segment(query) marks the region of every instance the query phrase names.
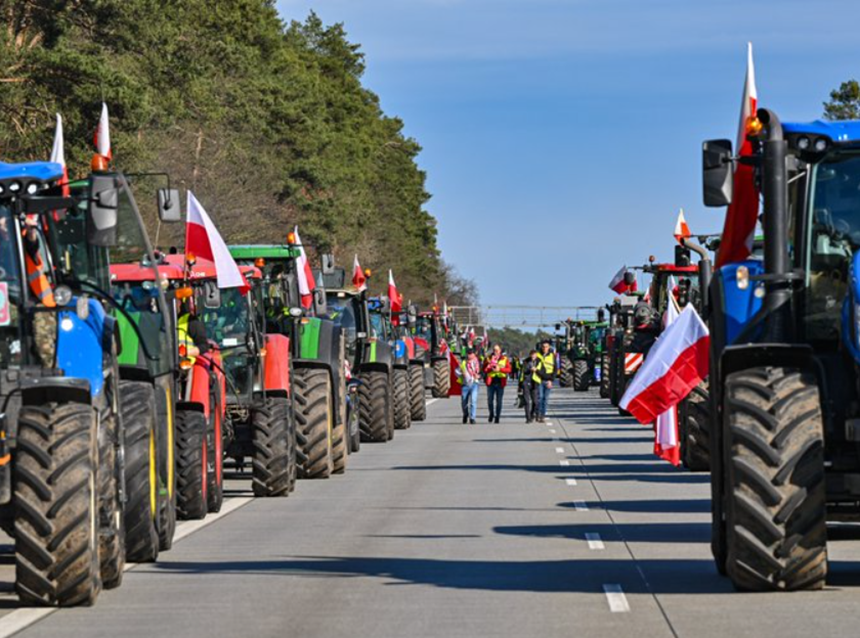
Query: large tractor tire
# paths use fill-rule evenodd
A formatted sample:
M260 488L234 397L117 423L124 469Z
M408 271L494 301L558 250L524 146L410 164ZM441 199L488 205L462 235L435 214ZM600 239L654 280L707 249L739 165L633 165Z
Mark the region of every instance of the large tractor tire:
M423 365L414 364L409 366L410 389L410 414L412 421L424 421L426 418L426 404L425 391L423 383L424 375L424 369Z
M332 432L332 454L333 474L343 474L346 470L350 444L348 433L347 411L346 400L344 394L346 388L342 386L339 409L340 419L340 424L334 425Z
M127 501L125 511L126 549L128 560L135 562L152 562L157 559L160 547L158 528L158 495L155 430L156 400L153 386L149 382L123 381L120 385L121 413L125 436L126 483Z
M601 398L609 398L610 394L610 386L611 378L609 366L609 357L608 353L602 353L600 357L601 374L599 394Z
M447 398L450 390L450 368L449 361L444 359L439 359L433 362L434 383L432 391L433 397L440 398Z
M380 371L369 371L361 375L362 383L359 387L359 400L360 428L362 440L368 442L387 442L389 438L389 432L393 430L393 425L388 424L392 416L391 411L392 398L390 394L390 386L387 373Z
M23 406L19 412L17 445L14 473L16 589L22 605L93 605L101 588L98 530L97 475L98 462L94 412L90 405L48 403L38 406Z
M156 441L159 446L158 455L161 460L160 471L161 477L159 485L160 494L158 520L159 547L160 551L169 551L172 547L175 533L177 516L176 507L176 485L175 470L176 466L175 451L175 427L174 404L171 392L163 387L156 385L156 405L163 408L163 415L166 422L162 436Z
M588 362L583 359L578 359L573 362L573 387L576 392L587 392L590 386L591 378Z
M559 386L563 388L568 388L573 387L575 381L573 365L567 356L563 356L560 361L558 379L559 377Z
M292 465L295 461L295 453L293 447L295 439L289 402L288 398L268 396L263 406L253 409L251 435L253 449L252 462L252 491L256 497L286 497L290 494Z
M358 402L360 399L356 398L347 411L348 427L350 443L350 453L357 453L360 451L361 443L360 410Z
M210 410L212 427L207 429L207 508L209 513L218 513L222 507L224 495L223 486L223 437L222 428L223 424L222 403L218 379L214 375L210 384Z
M101 431L99 435L99 467L98 471L99 487L99 543L100 575L104 589L112 589L121 586L126 559L126 535L123 512L122 494L119 488L121 474L118 462L120 434L118 418L112 406L105 410L101 418ZM117 376L111 376L106 386L105 394L112 402L115 394L113 388Z
M695 472L704 472L710 470L710 436L711 422L710 400L707 380L696 386L680 406L681 438L681 454L684 465L688 470Z
M187 520L203 519L208 511L207 489L208 485L207 456L207 420L202 412L191 410L177 410L176 415L176 475L177 479L176 496L176 507L179 518Z
M411 425L410 381L408 369L400 368L394 368L393 373L394 397L394 428L402 430L409 429Z
M327 369L302 368L295 371L293 375L295 392L297 426L307 441L303 453L308 459L299 470L299 477L304 478L329 478L334 470L333 455L333 429L334 421L331 380Z
M823 425L820 396L814 375L797 369L777 367L759 367L729 374L725 384L726 524L726 572L737 589L755 591L822 589L827 571L826 540L826 514Z

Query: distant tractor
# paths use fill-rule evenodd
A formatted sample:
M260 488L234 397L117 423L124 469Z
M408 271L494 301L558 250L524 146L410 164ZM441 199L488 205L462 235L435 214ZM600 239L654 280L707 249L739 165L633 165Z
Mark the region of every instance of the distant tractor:
M449 361L449 352L452 347L456 347L456 338L449 329L446 318L435 309L433 311L420 313L417 318L414 334L430 345L426 355L429 359L429 364L425 373L425 386L431 389L433 398L448 398L450 389L450 382L452 374Z

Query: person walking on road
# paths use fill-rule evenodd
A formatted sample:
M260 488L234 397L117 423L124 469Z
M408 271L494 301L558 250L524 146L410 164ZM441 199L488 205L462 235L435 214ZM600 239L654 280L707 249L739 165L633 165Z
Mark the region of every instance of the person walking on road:
M555 361L555 354L551 349L550 341L546 340L541 343L541 351L537 356L537 364L533 378L538 385L538 412L537 421L541 423L545 421L549 399L555 377L556 368Z
M456 373L462 384L461 398L461 402L463 414L463 424L468 422L475 425L477 407L479 384L481 376L481 369L480 362L473 348L467 348L466 355Z
M538 415L538 391L539 383L535 381L535 375L538 362L538 354L536 350L531 350L528 357L522 363L521 381L523 393L523 406L525 410L526 421L527 425L537 419Z
M503 352L500 344L494 344L492 354L486 359L483 370L486 376L486 382L488 391L489 422L499 423L502 407L504 391L511 368L510 360Z

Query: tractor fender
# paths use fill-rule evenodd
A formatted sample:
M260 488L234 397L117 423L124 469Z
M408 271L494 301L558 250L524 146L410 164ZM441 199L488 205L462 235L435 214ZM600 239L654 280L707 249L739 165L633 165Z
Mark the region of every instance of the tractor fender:
M105 350L106 339L109 347L113 334L107 330L107 315L101 303L94 299L87 299L88 315L84 320L80 318L74 308L61 310L57 315L58 321L56 359L57 367L63 370L64 376L72 378L86 379L91 393L94 398L101 395L105 384L105 366L108 359L105 355L111 349Z
M389 375L391 371L390 366L384 363L376 362L361 364L358 369L358 374L360 375L367 372L383 372Z
M424 367L426 366L426 362L422 359L412 359L408 362L411 367L412 365Z
M204 355L197 358L194 365L190 371L185 391L185 402L198 404L202 407L202 411L208 420L210 409L210 369L208 364L204 360Z
M265 379L265 391L270 392L282 392L289 396L291 387L290 374L290 338L280 334L267 334L266 339L266 351L264 375Z
M431 364L436 362L437 361L448 361L448 357L446 356L432 356L431 359Z
M83 378L63 377L41 377L39 378L25 378L21 380L22 405L40 405L48 402L94 404L89 381Z

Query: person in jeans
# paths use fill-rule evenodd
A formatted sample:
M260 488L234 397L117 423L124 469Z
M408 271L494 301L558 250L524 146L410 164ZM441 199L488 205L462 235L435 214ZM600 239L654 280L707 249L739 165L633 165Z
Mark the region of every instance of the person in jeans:
M522 363L521 374L521 381L523 392L523 406L525 410L526 424L531 423L538 418L538 390L539 384L534 379L538 362L538 355L537 351L533 349Z
M481 369L480 362L473 348L467 348L466 355L457 371L457 375L462 384L461 399L461 403L463 414L463 423L476 424L476 416L479 386L481 374Z
M495 344L491 355L487 357L484 366L484 370L488 392L489 422L499 423L502 407L504 391L507 382L507 378L511 371L511 363L499 344Z
M555 377L556 365L555 353L551 349L550 341L546 340L541 343L541 352L536 356L538 360L533 379L538 385L538 412L537 421L543 423L546 417L549 398Z

